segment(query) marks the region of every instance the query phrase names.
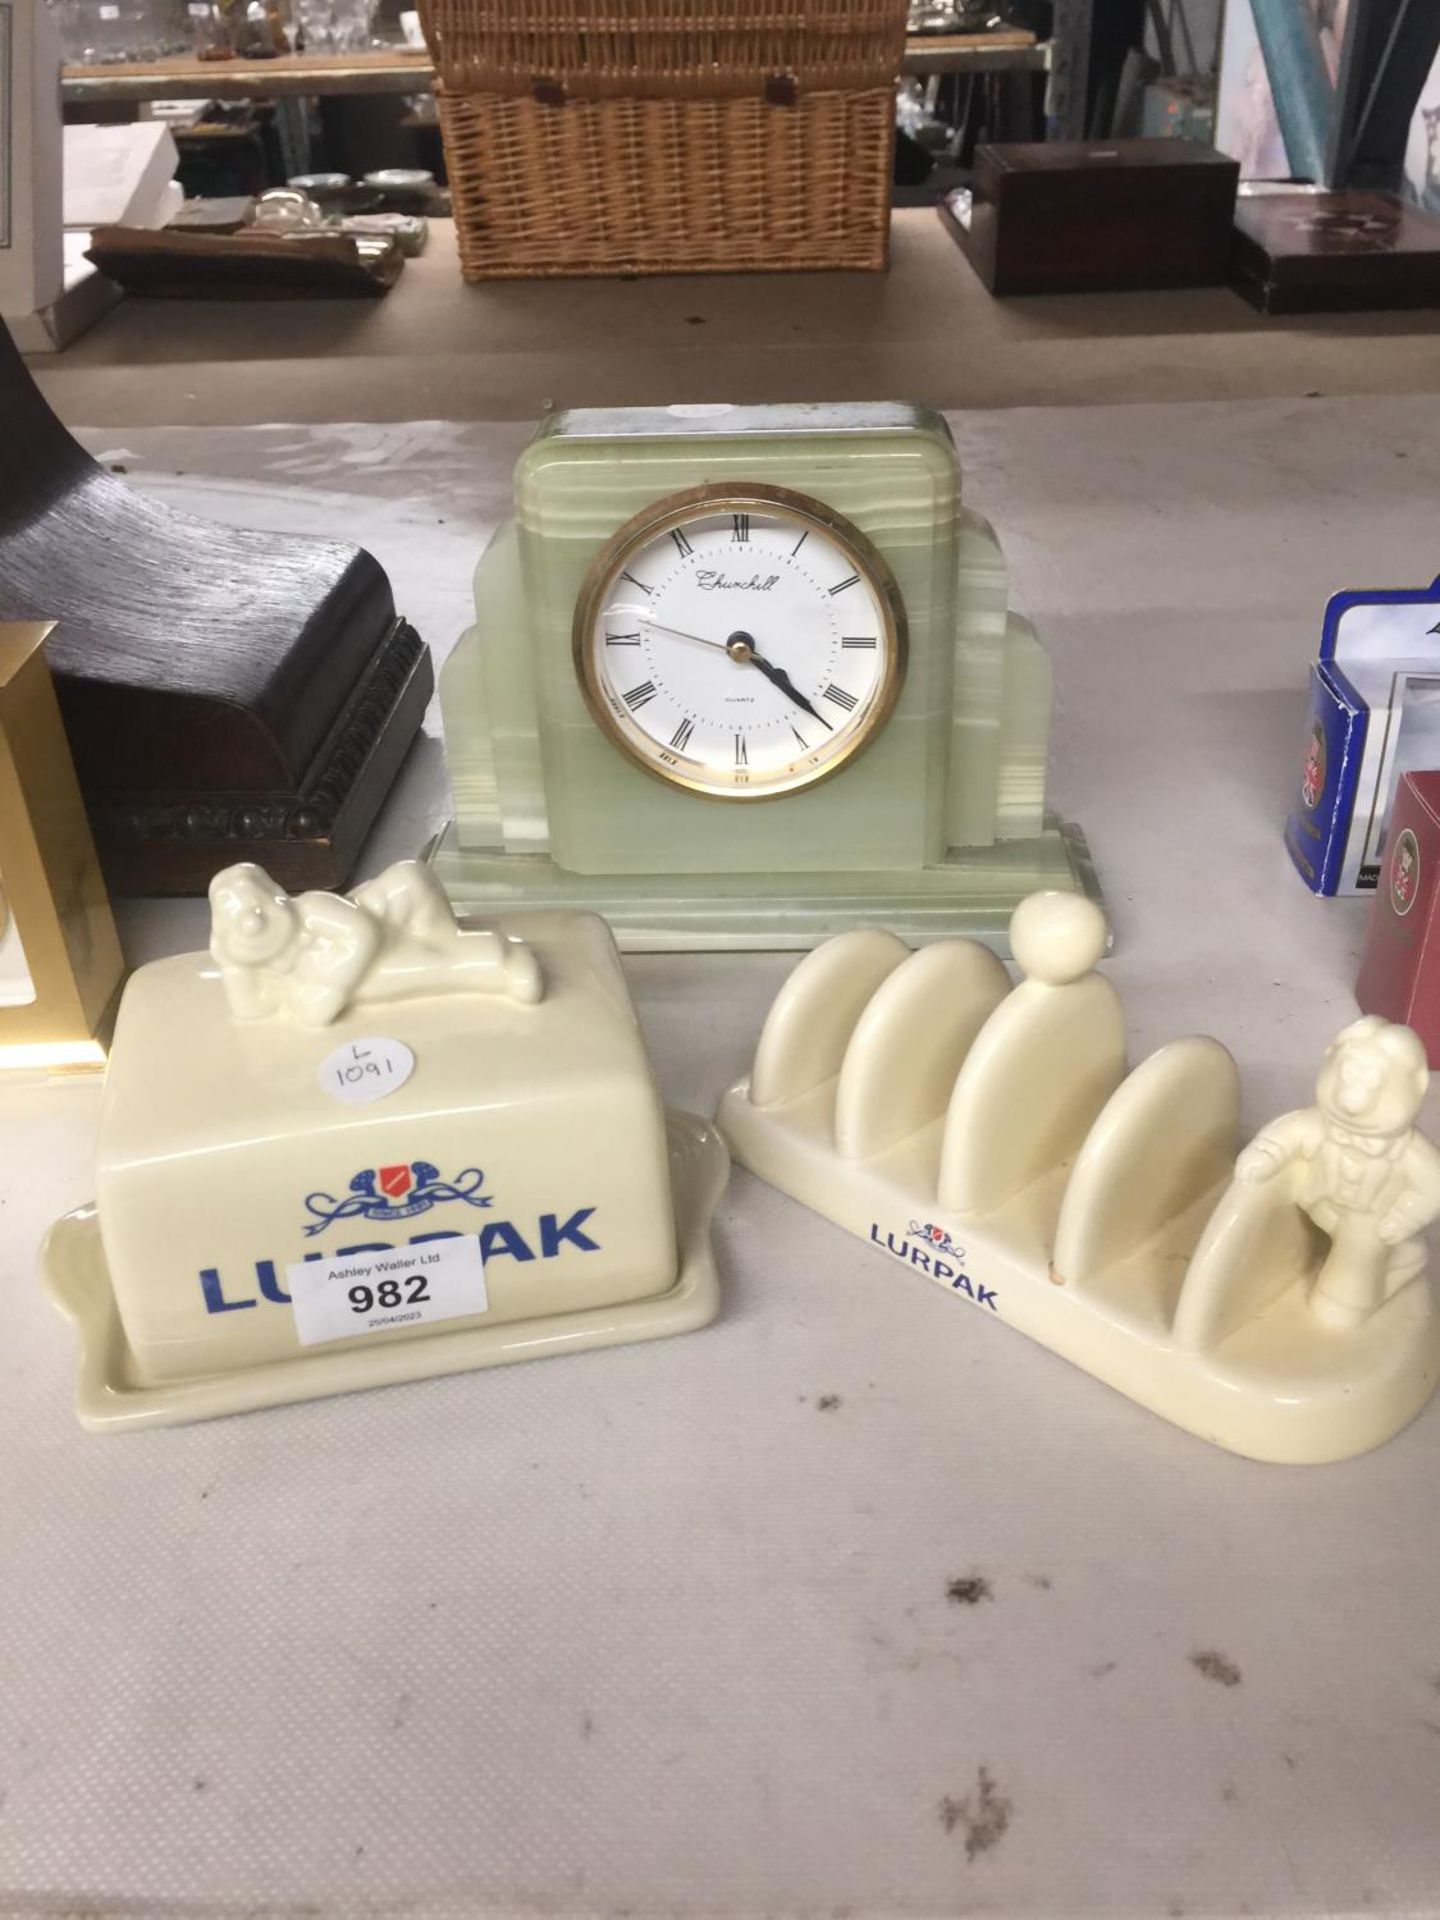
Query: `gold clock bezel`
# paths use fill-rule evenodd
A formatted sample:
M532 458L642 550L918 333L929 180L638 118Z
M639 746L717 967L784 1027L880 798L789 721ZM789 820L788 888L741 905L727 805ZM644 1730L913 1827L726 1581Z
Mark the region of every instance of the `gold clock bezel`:
M812 789L845 770L872 743L895 709L908 666L908 630L903 602L889 566L873 544L848 519L808 495L766 484L725 482L704 484L662 497L623 524L594 557L577 600L572 633L572 653L577 679L590 716L624 757L662 784L721 802L765 802ZM886 662L881 683L852 739L824 766L754 790L741 783L725 788L686 775L682 756L662 752L675 766L658 764L627 737L627 722L600 686L589 642L597 616L611 584L632 551L703 513L756 507L780 507L787 515L815 526L842 548L871 584L881 612Z

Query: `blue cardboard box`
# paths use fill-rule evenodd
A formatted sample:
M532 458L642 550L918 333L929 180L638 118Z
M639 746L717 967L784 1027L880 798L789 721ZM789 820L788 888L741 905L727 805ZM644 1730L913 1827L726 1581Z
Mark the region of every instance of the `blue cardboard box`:
M1427 588L1348 591L1333 595L1326 608L1318 661L1311 668L1310 699L1300 780L1285 832L1286 845L1303 879L1319 895L1371 893L1379 880L1390 808L1403 772L1440 769L1440 578Z

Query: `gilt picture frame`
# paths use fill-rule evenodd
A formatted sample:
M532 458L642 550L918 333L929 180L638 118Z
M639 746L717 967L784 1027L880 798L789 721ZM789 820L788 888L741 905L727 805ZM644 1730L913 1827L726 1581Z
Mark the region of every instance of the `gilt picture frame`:
M110 1027L126 969L45 656L45 643L54 622L0 622L0 962L0 1070L94 1070L104 1066Z

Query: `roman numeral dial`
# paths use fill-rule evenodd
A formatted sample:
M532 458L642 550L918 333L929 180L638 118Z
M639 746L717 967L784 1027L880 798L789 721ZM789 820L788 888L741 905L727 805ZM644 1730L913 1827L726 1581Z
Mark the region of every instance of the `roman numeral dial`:
M905 610L883 557L860 532L821 503L776 490L715 484L656 503L613 536L591 566L575 615L574 661L589 714L602 738L594 750L578 735L567 751L616 753L685 794L737 801L784 796L851 769L869 805L878 774L862 774L862 752L881 737L903 689L906 646ZM604 757L595 762L596 779L621 777Z

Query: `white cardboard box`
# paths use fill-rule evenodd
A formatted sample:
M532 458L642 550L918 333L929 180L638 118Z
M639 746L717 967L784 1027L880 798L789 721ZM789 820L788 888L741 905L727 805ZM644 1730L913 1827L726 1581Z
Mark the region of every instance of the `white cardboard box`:
M174 214L183 195L170 191L179 156L173 137L167 125L149 120L117 125L69 125L63 129L64 183L63 210L65 228L88 231L102 225L161 226Z
M64 232L64 288L58 298L46 306L21 315L5 315L5 324L21 353L34 354L58 352L90 328L123 297L119 286L91 264L85 256L91 237L89 231Z
M62 129L60 95L61 46L44 0L0 0L0 314L21 316L49 306L60 297L64 282L62 239Z

